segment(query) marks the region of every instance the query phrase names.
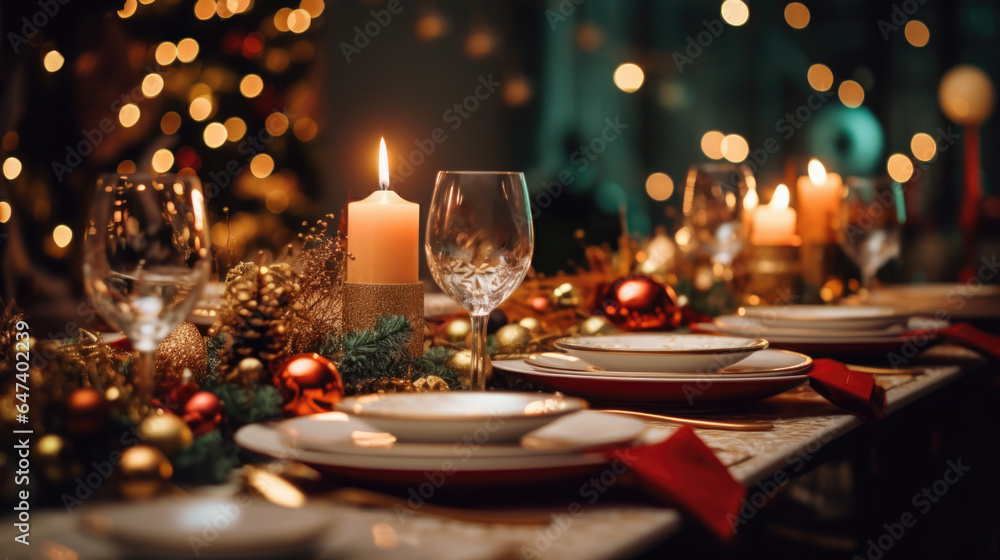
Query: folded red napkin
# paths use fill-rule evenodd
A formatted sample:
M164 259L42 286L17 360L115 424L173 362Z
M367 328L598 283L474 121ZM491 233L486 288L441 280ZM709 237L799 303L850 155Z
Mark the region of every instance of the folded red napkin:
M1000 337L992 335L978 329L967 323L956 323L950 327L939 331L938 334L942 336L949 342L981 352L996 360L1000 360Z
M887 407L885 390L876 384L873 375L851 370L843 363L830 359L816 359L808 375L811 387L832 403L866 419L879 419L887 416Z
M744 487L734 479L708 446L700 440L691 427L684 426L663 442L648 446L610 452L610 456L623 462L638 476L646 489L692 516L721 539L728 540L734 536L740 509L745 493Z

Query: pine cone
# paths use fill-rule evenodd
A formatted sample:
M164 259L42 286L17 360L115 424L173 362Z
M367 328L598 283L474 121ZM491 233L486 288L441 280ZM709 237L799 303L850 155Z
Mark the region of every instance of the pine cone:
M242 382L238 366L242 359L250 357L256 358L271 368L277 367L286 347L287 322L294 309L295 299L300 290L297 276L287 264L277 264L259 268L252 263L241 263L227 274L226 287L218 323L212 328L212 334L223 333L226 337L227 345L220 353L220 362L218 368L219 379L224 382Z

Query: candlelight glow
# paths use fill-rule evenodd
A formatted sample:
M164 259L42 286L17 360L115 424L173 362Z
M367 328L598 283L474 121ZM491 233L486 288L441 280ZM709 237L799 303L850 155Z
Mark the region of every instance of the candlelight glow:
M751 211L755 209L759 204L759 197L755 189L752 189L747 192L743 201L743 206L746 211Z
M389 179L388 160L385 143L383 137L380 142L379 155L379 183L380 189L385 190L389 189Z
M827 172L821 162L816 159L811 159L808 165L808 175L811 182L815 185L822 185L826 184L828 177Z
M790 194L787 186L783 184L779 184L773 194L769 206L773 208L786 208L789 206L790 198Z

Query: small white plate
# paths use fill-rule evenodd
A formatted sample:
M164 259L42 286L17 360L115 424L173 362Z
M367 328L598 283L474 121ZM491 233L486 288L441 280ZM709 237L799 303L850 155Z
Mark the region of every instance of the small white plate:
M726 315L715 318L714 323L723 331L728 334L742 336L750 336L766 338L770 342L773 337L791 336L806 337L846 338L869 337L897 337L908 330L906 324L895 324L887 328L868 330L848 328L815 328L810 325L795 327L781 327L769 325L761 318L750 316Z
M554 341L556 347L603 370L673 373L711 373L737 363L753 353L768 348L767 340L692 334L664 334L644 333L603 336L568 337Z
M870 291L864 303L873 305L886 306L916 314L932 316L940 316L957 320L983 320L1000 318L1000 285L974 285L958 283L932 283L912 285L892 285L880 287Z
M106 538L120 547L124 552L146 558L167 558L196 557L208 559L294 557L307 557L316 552L322 539L333 526L329 510L308 504L301 508L291 509L271 504L261 499L239 500L221 497L165 498L95 507L81 518L82 526L90 533Z
M763 326L787 328L834 329L843 330L847 329L870 330L886 329L894 325L904 324L910 316L890 307L859 306L805 305L790 305L786 306L744 307L744 315L759 321Z
M523 362L541 372L556 373L575 373L583 376L590 375L602 377L658 378L669 379L697 379L714 378L723 376L733 378L769 377L785 375L793 375L810 368L813 359L803 354L770 348L752 354L738 363L708 374L695 372L681 373L641 372L606 370L596 368L577 358L563 354L552 352L531 355ZM561 357L569 358L564 361Z
M550 422L563 415L588 408L586 400L557 394L488 391L484 392L445 392L374 394L346 398L335 405L336 410L356 416L378 429L393 434L400 442L443 443L455 443L482 433L488 433L490 443L504 443L517 442L521 436Z

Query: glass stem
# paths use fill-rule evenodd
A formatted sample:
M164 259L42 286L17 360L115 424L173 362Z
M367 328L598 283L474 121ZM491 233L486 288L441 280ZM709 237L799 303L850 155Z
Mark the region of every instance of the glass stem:
M480 315L473 314L471 317L472 327L472 349L470 390L475 391L484 391L486 387L486 360L488 359L487 352L487 330L488 314Z
M137 352L137 360L133 368L132 379L132 383L139 406L144 409L151 405L153 397L153 381L155 374L155 350L141 350Z

